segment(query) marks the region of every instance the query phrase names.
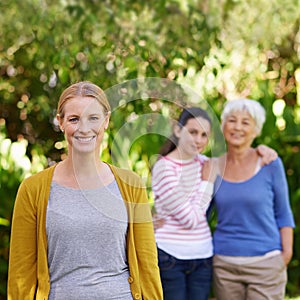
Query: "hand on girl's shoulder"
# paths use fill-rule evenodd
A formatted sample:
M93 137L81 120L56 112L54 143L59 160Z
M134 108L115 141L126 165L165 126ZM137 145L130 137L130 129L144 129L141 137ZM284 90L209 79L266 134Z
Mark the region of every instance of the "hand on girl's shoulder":
M202 180L210 181L210 182L214 183L217 176L219 172L219 165L218 158L210 158L203 163L202 174Z
M261 166L267 165L268 164L277 159L278 155L278 153L273 149L265 145L261 144L262 145L257 146L256 150L258 155L261 157Z

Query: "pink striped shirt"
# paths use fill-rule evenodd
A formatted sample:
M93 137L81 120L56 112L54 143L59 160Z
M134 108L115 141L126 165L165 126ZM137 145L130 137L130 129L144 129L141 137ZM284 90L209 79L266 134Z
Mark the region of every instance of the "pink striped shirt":
M191 259L204 258L212 256L212 239L211 232L206 217L206 211L211 199L213 191L213 184L207 181L201 180L201 172L203 163L207 158L200 154L191 160L176 160L165 156L158 160L155 164L152 171L152 188L155 199L155 208L157 213L157 217L164 219L164 224L156 230L155 234L158 247L179 259Z

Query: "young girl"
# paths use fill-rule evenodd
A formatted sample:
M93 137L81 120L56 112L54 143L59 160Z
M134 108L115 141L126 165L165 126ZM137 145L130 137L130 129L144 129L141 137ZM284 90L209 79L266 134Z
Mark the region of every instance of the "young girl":
M117 168L100 160L100 147L104 132L108 128L110 113L110 106L103 91L92 82L79 82L68 87L62 94L59 101L57 119L68 143L68 156L62 162L24 180L20 186L15 203L12 225L8 282L8 300L31 299L73 299L106 299L133 299L162 300L162 292L157 261L157 255L150 209L146 192L139 177L130 171Z
M211 233L206 216L206 211L212 197L214 176L212 167L208 159L199 153L203 151L208 143L211 127L211 120L205 111L197 107L184 109L176 126L175 124L173 135L163 147L161 153L162 157L155 163L152 172L152 187L155 198L155 207L158 219L163 219L163 224L156 230L155 234L158 250L160 272L162 281L164 297L165 300L183 300L188 299L207 300L209 295L212 276L212 260L213 250Z

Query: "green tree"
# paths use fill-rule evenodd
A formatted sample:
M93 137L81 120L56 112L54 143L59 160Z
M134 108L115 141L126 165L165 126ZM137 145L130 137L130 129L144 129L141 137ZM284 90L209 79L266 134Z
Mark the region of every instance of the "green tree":
M156 1L112 0L103 1L63 0L48 1L44 0L2 0L0 4L0 97L1 149L10 149L9 152L1 152L1 158L0 261L0 293L5 298L5 285L9 242L10 218L17 186L24 177L62 158L65 150L65 142L54 121L56 104L61 91L70 83L81 80L90 80L98 84L109 93L118 87L120 92L114 99L111 127L105 138L104 159L110 159L110 154L122 154L122 146L128 150L122 161L149 181L151 165L160 146L168 132L167 121L177 116L180 106L189 103L202 105L205 101L218 118L225 100L243 96L259 100L267 110L267 119L262 136L256 141L274 147L283 159L287 173L292 205L297 225L299 221L300 190L298 182L300 166L299 139L300 70L299 66L300 46L299 15L299 0L253 0L247 1L233 0L160 0ZM300 274L299 267L300 251L299 228L295 229L295 254L289 269L288 294L300 294L299 286ZM140 84L134 78L167 78L191 88L198 97L191 98L179 88L161 89L156 93L157 86L146 85ZM13 145L23 145L22 157L30 163L30 170L18 167L11 158ZM128 133L138 129L141 136L134 138ZM124 139L117 139L121 132L125 133ZM144 123L146 114L149 118ZM39 166L35 169L36 160Z

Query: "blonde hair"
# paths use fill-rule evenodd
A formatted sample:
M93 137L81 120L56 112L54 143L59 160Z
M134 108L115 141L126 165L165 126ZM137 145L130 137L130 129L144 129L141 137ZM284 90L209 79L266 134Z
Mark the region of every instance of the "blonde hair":
M266 113L264 107L257 101L250 99L238 99L236 100L228 101L225 105L223 111L221 115L222 129L223 129L226 119L234 112L239 111L244 111L248 112L250 116L254 119L256 126L257 135L261 135L262 128L266 118Z
M91 82L87 81L80 81L82 82L75 83L66 88L62 93L59 99L58 105L57 108L57 114L61 117L59 118L64 118L64 107L65 105L70 99L78 97L90 97L96 99L103 108L105 116L106 115L111 111L110 105L104 92L101 88Z

